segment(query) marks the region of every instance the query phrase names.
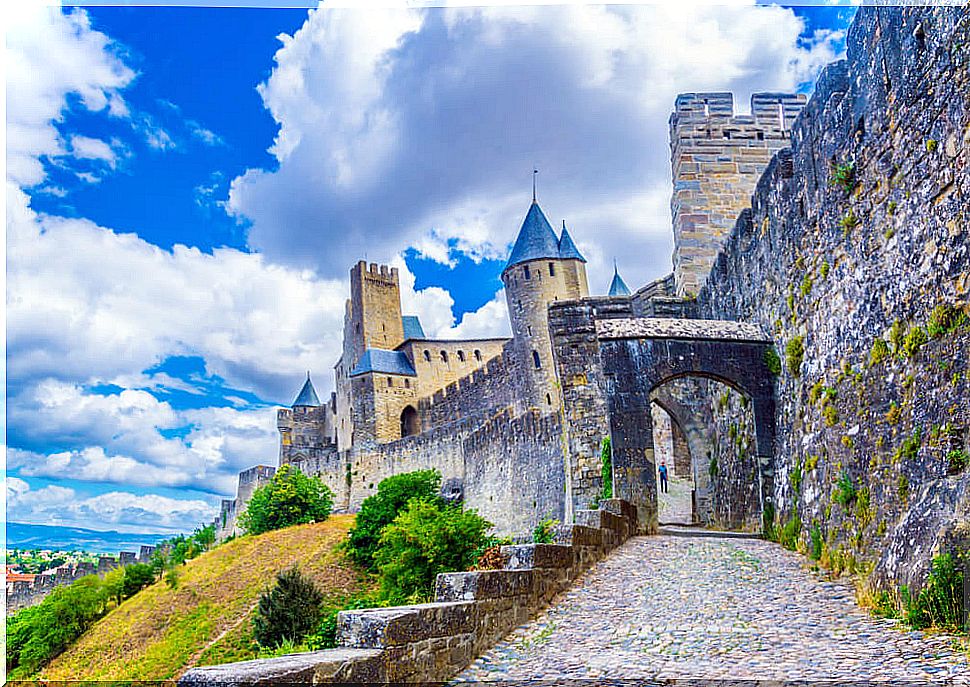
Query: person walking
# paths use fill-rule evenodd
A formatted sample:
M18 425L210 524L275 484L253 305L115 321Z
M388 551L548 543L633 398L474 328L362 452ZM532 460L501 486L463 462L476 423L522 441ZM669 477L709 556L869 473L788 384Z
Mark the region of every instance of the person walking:
M666 465L664 460L662 460L659 469L658 469L660 481L660 488L663 494L668 492L668 469Z

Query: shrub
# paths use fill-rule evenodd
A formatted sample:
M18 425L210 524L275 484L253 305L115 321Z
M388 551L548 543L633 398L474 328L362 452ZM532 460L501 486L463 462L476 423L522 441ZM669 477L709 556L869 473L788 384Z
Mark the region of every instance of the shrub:
M546 519L539 523L533 530L533 543L548 544L553 543L555 536L555 531L559 524L559 521L554 519Z
M873 343L870 353L870 365L877 365L883 362L889 355L889 347L885 340L881 338L876 338Z
M101 581L96 575L88 575L77 580L70 585L57 587L37 605L20 611L7 620L7 668L13 671L8 677L13 679L34 673L50 660L62 652L97 620L105 614L108 598Z
M823 545L823 539L820 527L817 521L813 521L812 527L810 531L811 547L809 554L810 558L817 561L821 558Z
M822 279L825 280L830 272L830 266L828 262L824 261L820 268L820 274Z
M839 187L847 194L851 193L856 184L854 161L849 161L834 166L830 180L831 184Z
M931 313L927 325L927 333L929 337L935 339L953 333L970 322L970 318L959 308L944 304L936 306Z
M838 412L834 405L826 404L823 408L822 413L826 426L835 426L838 422Z
M783 526L778 535L778 541L784 547L791 550L796 550L799 536L802 528L802 524L797 509L787 523Z
M799 493L803 477L803 466L801 458L797 458L790 476L790 481L793 491L797 494Z
M909 437L905 438L900 446L896 451L894 455L894 461L907 460L911 461L916 459L922 441L921 432L921 428L918 427Z
M781 364L781 360L777 352L773 346L770 346L765 349L763 356L765 364L768 370L772 375L776 376L780 375L782 367Z
M382 532L405 508L409 500L414 499L429 501L440 501L441 474L435 470L423 470L395 475L382 480L378 485L377 492L364 500L355 520L355 527L349 532L348 551L352 559L361 566L370 569L375 568L374 555L378 548Z
M928 340L926 332L922 327L914 326L907 334L904 339L902 345L902 350L906 357L910 358L914 358L917 353L920 349Z
M606 436L602 441L601 448L601 477L602 479L601 500L611 499L613 496L613 478L612 461L611 438Z
M895 320L891 326L888 334L890 343L894 354L899 354L901 350L902 344L905 337L905 328L899 320Z
M836 488L833 494L833 500L840 504L847 509L857 497L857 491L849 473L844 470L836 484Z
M124 598L129 598L145 587L151 585L155 580L155 570L148 564L140 563L136 563L125 567L122 585L122 594Z
M799 376L804 356L804 337L800 335L789 340L786 346L786 362L789 372L795 377Z
M810 275L805 275L801 283L800 288L800 293L802 297L807 297L811 292L813 285L813 281Z
M239 518L240 527L249 534L258 534L299 524L324 521L330 516L333 494L319 477L310 477L289 465L282 465L269 483L259 488L254 492L246 509Z
M947 553L934 558L931 565L931 571L926 583L917 595L913 596L906 587L900 588L906 622L917 630L933 626L946 630L960 630L963 622L963 573L955 556Z
M763 522L763 533L765 538L769 540L774 540L775 538L774 526L775 514L774 504L768 503L764 505L762 518Z
M970 463L970 455L968 455L967 451L960 449L950 450L947 454L948 473L953 474L957 474L963 472Z
M310 579L306 577L295 566L278 574L275 586L260 596L253 622L253 631L255 640L260 646L273 648L278 647L286 640L296 643L300 641L316 628L320 620L322 599L322 593Z
M842 227L844 235L848 236L848 235L860 222L852 210L849 210L845 216L840 221L840 226Z
M898 423L901 415L901 408L895 401L890 402L890 407L886 414L886 422L891 425L894 425Z
M422 601L431 597L436 575L443 572L465 571L476 561L476 553L487 541L487 532L493 525L473 511L435 501L412 499L406 507L383 531L374 560L380 572L382 596L391 603L401 603Z

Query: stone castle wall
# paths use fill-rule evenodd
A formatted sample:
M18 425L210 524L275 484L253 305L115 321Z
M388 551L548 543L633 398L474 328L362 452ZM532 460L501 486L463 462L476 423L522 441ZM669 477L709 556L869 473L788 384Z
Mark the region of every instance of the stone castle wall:
M932 310L941 304L966 308L970 283L970 246L967 221L970 204L970 15L966 8L862 8L848 33L848 59L824 70L813 96L792 127L791 151L779 153L757 185L750 210L740 215L698 299L702 316L755 321L772 332L785 363L777 383L776 526L789 523L806 549L814 531L823 543L823 559L838 566L874 568L874 583L920 584L932 555L958 537L970 516L970 479L950 458L968 450L970 419L970 333L966 328L934 338L930 330ZM851 183L837 184L836 172L851 168Z

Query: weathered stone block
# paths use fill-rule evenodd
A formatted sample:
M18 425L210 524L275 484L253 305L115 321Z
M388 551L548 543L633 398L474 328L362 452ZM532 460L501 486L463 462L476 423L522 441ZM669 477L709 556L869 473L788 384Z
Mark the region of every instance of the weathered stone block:
M477 618L474 603L458 600L446 603L434 603L411 606L343 611L338 614L338 641L341 646L356 648L380 648L401 645L473 631Z

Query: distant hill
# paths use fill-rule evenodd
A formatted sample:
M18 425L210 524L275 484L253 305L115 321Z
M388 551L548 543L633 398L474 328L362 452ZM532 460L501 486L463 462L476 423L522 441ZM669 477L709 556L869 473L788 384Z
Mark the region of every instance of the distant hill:
M178 678L188 667L254 658L251 624L252 614L260 594L274 583L276 574L294 564L315 580L331 604L369 584L336 546L345 539L353 521L353 515L336 515L321 523L297 526L256 536L243 536L221 545L181 566L177 588L171 589L164 581L154 584L112 610L37 676L48 680L161 680Z
M29 549L75 550L116 555L123 550L137 553L141 545L153 545L160 541L170 538L172 534L138 534L91 530L82 528L6 522L6 548Z

